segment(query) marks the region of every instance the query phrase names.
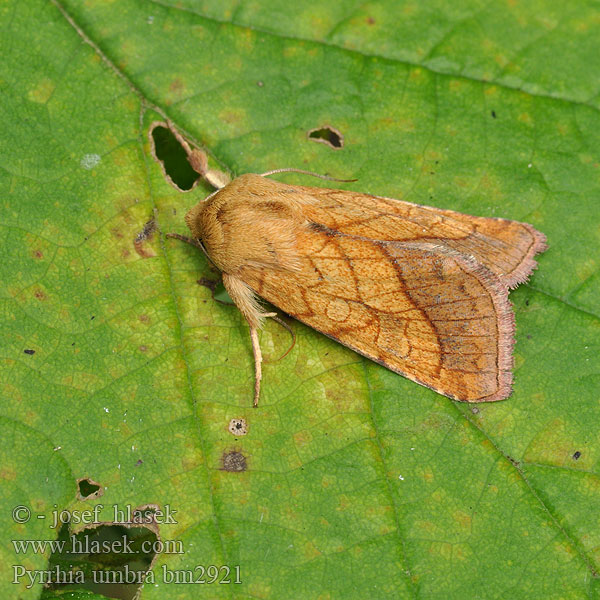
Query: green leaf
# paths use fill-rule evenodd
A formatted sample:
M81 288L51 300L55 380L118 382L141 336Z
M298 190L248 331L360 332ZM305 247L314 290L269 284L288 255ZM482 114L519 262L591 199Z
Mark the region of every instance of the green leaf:
M0 169L2 396L2 574L2 598L38 598L43 588L23 577L13 585L13 564L32 572L48 567L49 549L16 555L12 540L56 540L57 531L49 527L53 509L79 514L101 503L100 521L114 522L116 510L150 504L176 511L174 521L159 525L162 542L181 542L184 553L162 552L140 598L497 598L596 598L600 565L598 392L600 231L596 215L600 198L599 13L596 3L395 2L152 2L9 1L0 4L1 91ZM505 402L472 407L453 402L399 376L293 321L297 343L287 357L288 333L271 321L260 337L265 356L262 405L252 410L253 361L248 331L236 308L214 301L211 288L218 275L199 251L163 236L167 231L185 233L184 212L210 192L206 185L184 195L169 185L150 153L148 130L152 122L168 120L209 153L214 167L237 174L295 166L359 181L332 185L487 216L500 216L529 222L547 235L550 244L530 282L511 293L517 320L514 394ZM177 584L167 579L214 565L229 571L231 583ZM343 134L343 148L336 150L307 136L328 125ZM101 483L102 498L77 499L78 479ZM33 512L29 523L15 523L10 512L22 504ZM248 434L235 437L228 430L230 420L244 418ZM147 239L133 243L152 218L159 228ZM288 173L285 180L314 186L314 180Z
M88 591L72 591L60 592L44 590L41 597L41 600L107 600L106 596L99 595Z

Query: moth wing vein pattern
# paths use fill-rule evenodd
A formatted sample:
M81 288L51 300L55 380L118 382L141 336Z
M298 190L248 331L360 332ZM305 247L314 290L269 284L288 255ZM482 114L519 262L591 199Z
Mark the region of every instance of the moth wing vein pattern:
M255 407L259 401L262 357L257 332L271 314L262 311L257 296L340 343L395 372L457 401L478 402L502 400L511 394L515 318L508 297L508 290L527 280L536 264L533 256L546 249L545 236L528 224L504 219L480 217L355 192L285 184L248 173L235 179L189 210L186 221L194 239L200 240L212 262L222 271L225 287L249 324L255 361Z

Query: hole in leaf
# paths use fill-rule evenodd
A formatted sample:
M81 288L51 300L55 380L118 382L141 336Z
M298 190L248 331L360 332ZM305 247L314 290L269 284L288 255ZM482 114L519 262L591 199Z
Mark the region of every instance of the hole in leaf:
M335 149L339 149L343 147L343 136L339 130L327 125L320 128L314 129L308 132L308 138L314 141L324 143Z
M160 548L162 544L156 532L149 527L107 524L91 527L77 533L71 533L67 524L63 524L54 546L55 551L49 559L48 571L49 575L46 587L54 591L71 592L84 590L110 598L117 598L121 600L131 600L136 597L143 583L152 583L155 577L150 569L156 554L155 549Z
M151 136L153 143L153 152L155 157L162 165L165 175L176 188L182 191L188 191L192 189L199 178L199 174L192 168L188 160L186 151L170 129L163 125L156 123L151 130Z
M94 499L98 498L103 495L104 491L103 487L99 483L88 478L83 478L78 480L78 492L77 496L79 500L86 501L84 500Z

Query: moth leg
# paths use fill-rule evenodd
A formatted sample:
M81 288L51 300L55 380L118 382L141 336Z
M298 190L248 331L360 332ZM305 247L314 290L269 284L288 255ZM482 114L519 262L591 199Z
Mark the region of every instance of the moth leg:
M250 325L250 334L252 345L255 364L255 375L254 398L253 406L257 407L260 394L260 382L262 378L262 354L258 337L258 330Z
M261 310L253 290L239 278L231 274L223 273L223 284L231 298L245 318L249 325L255 365L254 407L257 407L260 394L260 384L262 377L262 354L258 337L258 330L262 328L263 324L265 318L276 316L276 313L266 313Z
M254 398L253 406L257 408L260 394L260 384L262 377L262 354L258 334L258 329L250 325L250 333L252 345L255 364L255 375ZM274 316L276 313L266 313L262 316L267 317Z

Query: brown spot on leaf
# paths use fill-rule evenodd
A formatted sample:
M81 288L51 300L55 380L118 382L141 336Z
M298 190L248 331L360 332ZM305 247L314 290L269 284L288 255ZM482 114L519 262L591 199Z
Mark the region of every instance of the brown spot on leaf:
M247 461L245 456L239 451L234 450L227 452L223 453L221 460L222 464L222 470L232 472L242 472L247 470Z
M235 436L242 436L247 434L248 430L248 426L244 418L234 418L229 422L228 429L230 433Z
M156 256L156 254L152 248L148 248L144 245L146 241L150 241L156 228L156 222L152 217L144 226L140 233L138 233L134 241L134 247L137 253L143 258L148 258Z
M218 281L213 280L205 278L201 278L197 280L198 284L203 286L209 289L214 294L215 291L218 284Z
M170 91L177 93L178 93L185 88L183 81L179 78L177 78L173 80L169 86Z
M17 472L12 468L8 467L4 467L0 469L0 479L8 481L11 481L16 480L17 474Z
M143 322L148 322L149 320L149 319L148 315L144 314L143 314L139 316L139 320Z
M373 17L368 17L366 20L367 24L371 25L375 24L376 21L375 20Z
M34 292L34 296L39 300L42 301L46 300L47 296L46 295L42 290L38 289Z
M33 256L38 259L44 258L43 257L43 253L38 249L37 249L33 252Z
M520 468L520 462L515 459L509 455L507 455L507 457L509 460L517 469Z
M81 478L77 480L78 487L77 500L84 501L92 499L96 499L102 496L104 492L103 486L99 483L89 478Z
M223 121L227 123L232 124L238 123L242 121L244 117L241 111L231 110L225 110L220 113L220 117Z

